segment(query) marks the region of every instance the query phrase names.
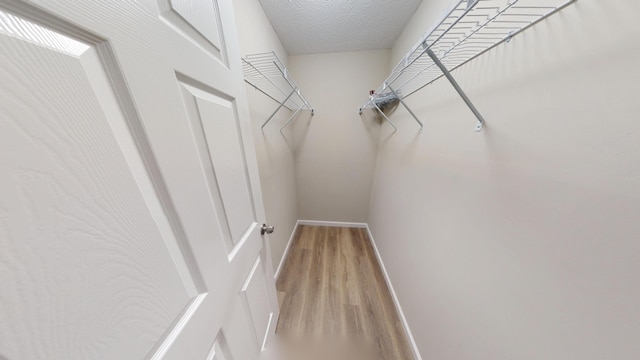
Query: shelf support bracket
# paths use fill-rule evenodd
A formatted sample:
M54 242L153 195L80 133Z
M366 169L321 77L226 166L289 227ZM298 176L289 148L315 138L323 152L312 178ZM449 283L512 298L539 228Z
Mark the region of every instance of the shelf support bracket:
M444 75L449 81L454 88L458 93L466 104L474 114L478 120L475 130L477 132L481 131L485 123L485 121L483 117L459 85L455 79L448 70L431 49L427 49L426 52L428 55L440 69Z
M297 117L297 116L302 110L302 108L306 105L303 103L289 118L285 124L280 128L280 133L283 134L283 129L287 127L293 119Z
M276 109L266 121L266 122L262 124L261 128L261 132L264 133L264 128L272 119L276 114L293 95L296 94L297 89L294 89Z
M394 128L394 133L397 132L397 128L395 125L380 108L375 102L376 101L371 101L371 102L377 110L382 117Z
M423 124L418 118L415 114L408 106L404 101L401 95L396 92L390 85L386 84L386 87L398 98L400 102L407 110L415 120L420 126L420 131L422 134L424 126Z

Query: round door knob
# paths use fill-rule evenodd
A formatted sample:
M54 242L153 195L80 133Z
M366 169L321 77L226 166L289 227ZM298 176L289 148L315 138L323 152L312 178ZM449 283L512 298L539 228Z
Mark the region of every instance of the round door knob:
M271 234L274 232L275 228L273 225L271 225L263 224L261 228L261 235L267 234Z

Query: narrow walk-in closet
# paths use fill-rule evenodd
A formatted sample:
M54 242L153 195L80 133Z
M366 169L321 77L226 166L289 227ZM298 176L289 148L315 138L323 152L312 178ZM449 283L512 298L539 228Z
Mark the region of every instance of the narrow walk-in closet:
M630 14L639 7L628 0L614 4L588 0L443 0L359 2L282 1L264 0L235 3L243 70L268 220L277 229L270 237L280 312L275 338L312 358L323 350L303 341L304 334L325 335L324 350L332 348L332 334L369 345L369 359L506 359L639 357L633 334L640 331L633 304L640 302L640 291L628 274L638 271L638 222L633 220L640 207L637 183L639 179L640 129L632 117L639 107L633 96L639 93L640 27Z
M640 73L640 1L619 0L0 0L0 360L640 360Z

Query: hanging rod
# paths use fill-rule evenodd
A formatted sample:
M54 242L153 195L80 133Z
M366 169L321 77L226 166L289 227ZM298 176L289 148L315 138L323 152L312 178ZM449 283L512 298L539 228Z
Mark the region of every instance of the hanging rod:
M456 0L440 20L420 40L394 68L391 73L383 83L360 109L360 115L365 108L372 108L382 113L376 103L384 99L394 98L407 109L423 131L423 124L403 100L443 77L448 80L477 118L476 131L481 131L485 120L450 73L454 70L503 42L509 42L514 36L569 5L577 0Z
M305 109L311 111L312 117L315 113L314 109L303 95L299 88L293 80L287 69L277 55L273 52L253 54L242 57L243 65L243 71L246 82L265 95L276 102L278 106L269 117L261 126L261 132L264 128L283 107L294 112L285 124L280 130L281 132L299 113Z

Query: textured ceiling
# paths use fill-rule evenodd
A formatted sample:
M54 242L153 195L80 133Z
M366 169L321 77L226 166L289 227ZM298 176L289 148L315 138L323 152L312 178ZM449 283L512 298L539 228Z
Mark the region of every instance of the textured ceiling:
M422 0L259 0L283 44L291 55L316 53L391 48L394 42L400 34Z

